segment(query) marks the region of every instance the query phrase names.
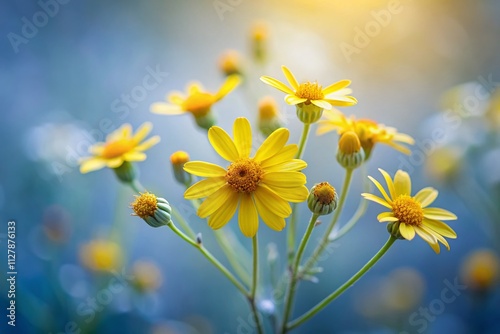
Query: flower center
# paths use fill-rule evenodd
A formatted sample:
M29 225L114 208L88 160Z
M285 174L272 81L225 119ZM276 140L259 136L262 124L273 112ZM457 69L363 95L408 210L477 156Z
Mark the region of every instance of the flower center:
M135 201L131 205L133 210L136 215L143 219L150 217L154 217L154 214L157 209L157 197L151 193L146 192L139 195L141 196L136 196Z
M192 113L195 117L204 116L210 111L210 107L216 102L215 97L211 94L203 92L197 92L187 97L183 104L183 109L187 111Z
M328 205L332 203L335 197L335 189L327 182L323 182L316 185L314 190L313 192L315 197L321 204Z
M110 159L118 157L129 151L134 147L134 143L132 140L128 139L118 139L120 140L113 141L106 144L102 153L102 157L107 158L105 159Z
M299 85L299 86L295 93L297 97L304 98L310 100L320 100L324 98L324 95L322 91L322 86L320 85L316 82L312 83L311 82L307 82Z
M244 158L238 160L234 162L227 168L227 172L225 178L228 184L235 190L239 192L250 193L255 191L262 178L263 170L259 164L252 159L248 158Z
M393 201L392 207L394 215L401 222L409 225L416 226L420 226L424 217L422 209L420 203L416 201L411 197L407 195L401 195Z

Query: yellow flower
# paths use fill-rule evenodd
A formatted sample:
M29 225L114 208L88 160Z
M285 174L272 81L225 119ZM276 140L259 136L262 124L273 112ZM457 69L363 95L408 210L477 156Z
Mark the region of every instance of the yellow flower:
M383 124L379 124L372 120L366 119L361 119L357 120L354 116L347 118L344 114L337 110L331 110L324 114L327 119L320 121L317 131L317 135L322 135L328 132L336 130L341 136L344 132L351 131L355 132L358 136L365 153L366 159L368 159L373 148L376 143L385 144L405 154L410 154L410 150L406 147L400 144L401 143L412 145L414 144L414 139L406 134L398 133L396 128L391 127L387 127Z
M482 249L480 250L476 250L467 256L461 268L461 273L462 279L466 284L467 286L471 287L475 290L483 291L487 290L497 284L500 276L500 259L493 251L486 249Z
M142 261L136 261L133 266L132 269L133 285L141 292L147 292L156 290L162 285L163 277L161 271L155 263L141 260Z
M80 248L80 259L83 265L88 268L95 271L110 271L118 269L122 262L122 251L119 245L113 242L105 240L92 240Z
M224 75L229 76L235 74L241 75L243 73L241 56L238 51L234 50L228 50L222 54L218 60L218 64L219 68Z
M308 191L305 186L306 178L301 171L308 165L303 161L294 157L299 148L294 144L286 145L289 135L288 129L281 128L273 132L263 143L252 158L250 156L252 137L250 123L246 118L237 118L234 123L233 131L234 140L221 128L214 125L208 132L208 139L218 154L231 164L226 168L211 163L198 161L187 162L184 167L186 171L194 175L208 178L195 184L185 191L184 198L191 199L207 197L200 206L197 213L202 219L208 217L208 225L214 229L221 228L232 218L239 206L238 220L240 229L245 236L251 237L256 234L259 223L258 215L271 229L279 231L285 227L285 218L291 214L291 208L289 202L302 202L308 197Z
M390 212L383 212L376 217L381 222L389 222L393 234L401 235L405 239L412 240L416 233L430 245L436 253L440 253L439 241L449 250L448 242L443 237L456 239L456 233L447 225L440 220L453 220L457 219L456 215L446 210L439 208L431 208L427 207L438 197L438 191L431 187L424 188L418 192L415 196L411 197L411 180L409 176L406 172L399 170L396 173L393 181L386 171L379 169L385 180L389 191L389 195L378 181L369 176L369 178L379 190L384 198L368 193L363 193L362 196L366 199L373 201L390 209Z
M134 135L132 135L132 128L130 124L125 124L121 127L107 136L105 143L97 143L88 150L94 155L91 157L83 158L80 162L80 173L86 173L106 167L115 169L121 166L125 162L142 161L146 159L146 155L144 152L159 142L160 136L154 136L145 141L143 141L150 132L152 128L151 123L147 122L140 127Z
M329 110L334 106L351 106L356 104L357 100L351 96L345 96L351 92L351 90L346 88L352 82L349 80L342 80L335 83L324 88L316 82L307 82L299 84L290 70L286 67L282 65L282 70L292 88L290 88L278 80L268 76L263 76L259 79L265 83L288 94L285 97L285 102L290 105L307 104L305 105L313 104L320 108Z
M176 91L172 92L168 95L168 101L171 103L159 102L153 103L151 106L151 111L156 114L177 115L188 113L192 114L197 122L203 121L209 114L213 105L224 97L234 89L240 82L240 77L237 75L229 75L221 88L215 94L205 91L201 84L196 82L187 86L187 96L185 96L181 93ZM207 124L203 123L198 125L208 129L213 123L212 119Z

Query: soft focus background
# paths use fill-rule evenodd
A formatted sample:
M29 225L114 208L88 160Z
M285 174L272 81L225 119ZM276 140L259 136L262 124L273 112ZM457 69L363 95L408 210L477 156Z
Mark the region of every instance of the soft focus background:
M118 183L112 171L106 169L85 175L79 174L77 160L94 143L125 122L136 127L149 120L162 140L139 166L143 185L176 205L197 231L203 232L204 244L225 262L210 230L182 198L183 188L174 181L168 156L176 150L187 150L193 159L221 163L189 115L170 117L149 113L149 106L172 90L182 90L190 80L198 80L214 93L225 78L217 66L220 55L230 48L238 51L244 60L245 83L214 107L221 126L229 129L237 116L246 116L256 125L256 97L270 94L278 100L293 142L298 142L301 126L292 107L284 104L281 93L257 80L263 74L285 80L279 67L286 64L300 79L328 84L341 79L350 79L358 105L342 111L395 127L417 139L411 157L379 145L368 164L368 173L377 177L379 166L392 174L401 167L410 173L416 189L431 185L441 191L436 205L453 211L460 218L451 224L459 238L450 242L451 250L437 255L421 240L400 241L361 281L295 333L497 333L500 322L498 275L500 172L499 128L500 98L493 98L500 81L500 2L492 0L435 1L387 0L329 1L325 0L255 1L241 0L127 1L3 1L0 5L2 41L0 45L0 104L3 116L0 125L0 241L3 256L1 287L1 333L252 333L248 306L231 284L195 251L164 228L154 229L129 214L133 191ZM305 282L300 285L294 315L302 314L347 279L377 251L387 238L386 226L375 221L381 208L370 204L366 215L348 235L334 243L317 283ZM126 276L144 274L145 289L123 277L119 286L110 285L114 276L95 272L84 266L80 255L83 245L114 233L121 236L123 249L118 271ZM312 133L304 158L307 162L308 187L325 180L340 188L344 171L335 163L336 133L318 137ZM17 281L16 286L16 327L7 326L6 253L7 220L16 220ZM272 297L266 274L266 244L274 243L284 260L285 233L275 233L262 224L260 233L263 288L258 293L262 300ZM266 62L257 64L252 59L251 30L259 22L267 26ZM358 205L363 182L358 171L341 221L345 222ZM150 71L159 72L154 89L139 89ZM301 205L299 232L304 230L309 213ZM235 220L225 228L233 230L249 250L250 242L239 234ZM319 237L323 225L313 232ZM45 9L50 15L38 14Z

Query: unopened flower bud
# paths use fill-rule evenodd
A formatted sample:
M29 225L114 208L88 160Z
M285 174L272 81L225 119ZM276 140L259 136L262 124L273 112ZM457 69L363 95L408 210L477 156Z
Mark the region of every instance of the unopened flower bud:
M268 28L266 24L260 22L254 25L251 30L251 47L253 54L254 60L261 63L265 62L267 55L267 46L268 32Z
M242 75L243 73L241 57L237 51L233 50L229 50L224 53L220 57L218 62L219 68L224 75L228 76L233 74Z
M307 201L309 209L315 214L320 215L327 215L334 211L337 206L337 201L338 197L334 187L333 187L327 182L323 182L313 186L310 191L310 193Z
M181 151L175 151L170 157L170 159L176 181L183 185L188 186L191 184L192 178L191 174L187 173L183 168L185 163L189 161L189 156L187 152Z
M133 164L127 161L125 161L118 167L113 169L115 173L119 180L125 183L130 183L134 181L137 176L137 172Z
M324 109L310 102L307 104L308 100L307 102L300 103L296 105L296 114L300 121L306 124L311 124L316 122L321 118Z
M258 123L259 129L263 135L268 136L277 129L282 127L283 125L281 121L277 103L276 103L275 99L269 96L266 96L259 101L258 112L259 112Z
M159 227L165 225L171 224L171 208L168 201L153 194L148 192L145 192L136 197L135 200L131 205L134 212L133 215L138 216L144 220L152 227Z
M359 138L355 132L351 131L347 131L341 135L338 143L337 160L341 166L347 169L354 169L358 167L363 163L364 159L364 155Z

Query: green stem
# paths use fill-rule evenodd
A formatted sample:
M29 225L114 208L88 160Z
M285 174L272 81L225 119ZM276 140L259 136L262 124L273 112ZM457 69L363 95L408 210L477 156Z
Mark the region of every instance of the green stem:
M253 261L253 266L252 283L250 295L249 300L254 318L257 328L258 333L261 334L263 333L262 323L261 323L258 311L256 306L255 299L258 281L258 249L257 234L252 239Z
M146 190L142 185L137 179L136 179L129 183L128 183L133 190L138 193L144 192Z
M293 321L287 325L285 331L293 329L297 327L308 320L334 300L344 292L350 287L368 271L388 250L397 239L392 236L390 236L386 243L383 246L360 270L341 286L336 290L307 312L303 315L297 319Z
M311 124L309 123L304 123L303 132L302 132L299 144L299 148L297 153L296 156L297 159L301 159L304 150L307 142L308 137Z
M168 226L178 235L184 240L191 245L200 251L208 260L228 278L242 294L248 298L250 297L249 293L246 289L234 276L229 270L225 267L207 250L200 244L190 238L175 226L175 225L172 221Z
M310 238L312 231L319 216L318 214L312 214L311 218L308 225L306 232L303 237L300 243L297 254L294 261L293 266L291 269L291 278L287 293L285 302L284 315L282 325L282 333L286 333L286 325L290 316L292 310L293 300L295 295L296 287L298 280L297 274L300 263L303 253Z
M346 172L343 184L341 193L338 204L331 221L320 242L314 251L312 255L307 261L302 270L302 273L307 272L317 261L319 257L325 249L329 242L329 237L333 229L339 218L343 208L346 199L353 173L353 169L346 169Z

